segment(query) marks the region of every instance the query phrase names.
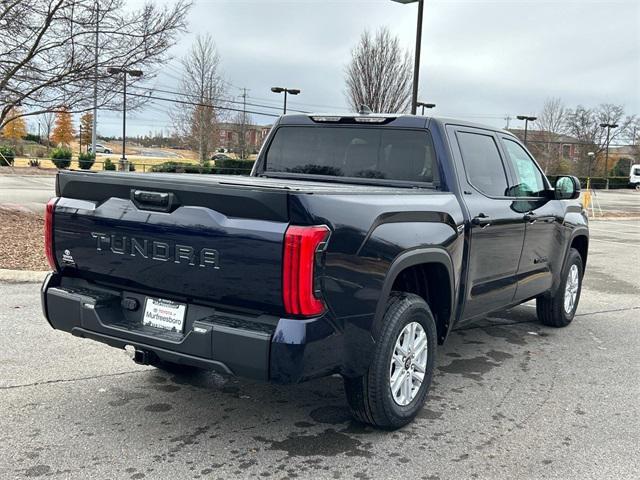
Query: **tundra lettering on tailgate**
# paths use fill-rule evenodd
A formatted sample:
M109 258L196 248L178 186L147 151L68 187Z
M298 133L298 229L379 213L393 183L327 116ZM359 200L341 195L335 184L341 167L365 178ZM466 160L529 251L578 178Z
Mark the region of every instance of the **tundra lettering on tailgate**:
M91 232L91 236L96 239L96 250L100 252L108 251L120 255L126 255L159 261L172 261L178 264L187 264L193 266L220 268L219 263L219 255L217 250L210 248L197 249L191 246L147 239L95 232Z

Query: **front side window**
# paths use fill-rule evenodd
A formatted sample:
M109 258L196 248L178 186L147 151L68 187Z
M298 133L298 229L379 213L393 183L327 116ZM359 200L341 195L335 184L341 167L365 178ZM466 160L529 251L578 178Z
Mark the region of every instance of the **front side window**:
M388 128L362 127L335 127L283 126L277 130L266 154L264 171L302 174L347 177L380 180L393 180L431 183L437 186L439 181L435 152L429 133L423 130L408 130Z
M507 178L499 151L493 136L481 134L459 131L457 136L467 177L470 184L483 193L490 196L506 196L507 184Z
M515 185L510 188L510 192L511 196L522 197L541 197L546 188L542 174L526 151L517 142L504 138L503 142L515 174Z

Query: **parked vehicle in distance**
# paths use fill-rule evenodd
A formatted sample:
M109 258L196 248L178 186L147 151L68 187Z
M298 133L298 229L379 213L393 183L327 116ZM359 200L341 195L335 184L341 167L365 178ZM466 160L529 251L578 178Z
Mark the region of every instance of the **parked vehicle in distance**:
M631 166L630 171L630 176L629 180L630 186L631 186L637 190L640 190L640 164L636 164Z
M410 422L423 407L433 375L437 350L454 328L492 312L536 298L537 315L544 326L565 327L573 320L579 300L589 244L587 217L578 200L581 188L576 177L558 177L553 188L529 152L512 133L462 121L402 115L285 115L274 125L249 176L58 172L56 194L46 208L45 250L53 271L42 285L42 310L53 328L132 351L135 362L166 368L189 366L271 382L294 383L338 373L344 378L346 396L355 419L382 428L397 428Z
M220 161L229 160L231 159L231 157L225 154L221 153L216 153L218 154L214 154L211 158L211 160L215 161L218 160Z
M113 153L112 149L108 148L101 144L96 143L96 153L112 154ZM92 152L92 145L88 145L88 152Z

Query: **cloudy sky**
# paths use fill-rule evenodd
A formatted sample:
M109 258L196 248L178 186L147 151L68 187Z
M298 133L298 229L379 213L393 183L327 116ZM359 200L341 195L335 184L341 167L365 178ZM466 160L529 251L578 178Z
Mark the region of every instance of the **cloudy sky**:
M547 97L561 97L567 105L610 103L624 104L627 113L640 114L640 0L492 0L426 0L421 61L420 99L438 104L433 114L462 118L504 127L506 115L536 114ZM190 15L190 28L172 51L173 56L157 79L148 85L177 90L181 68L179 60L199 33L209 33L213 36L221 57L224 77L228 83L227 97L237 99L243 88L247 88L250 102L280 107L282 99L269 91L275 85L299 88L303 91L290 105L301 110L326 111L347 111L344 93L344 69L350 57L350 52L363 30L387 26L399 37L403 46L413 52L417 4L405 5L388 0L196 0ZM157 102L128 118L128 133L135 135L170 128L167 103ZM100 117L100 134L117 135L121 132L118 114L104 112ZM254 116L256 123L267 124L270 117ZM133 8L143 0L128 0ZM511 126L517 126L519 121L511 120Z

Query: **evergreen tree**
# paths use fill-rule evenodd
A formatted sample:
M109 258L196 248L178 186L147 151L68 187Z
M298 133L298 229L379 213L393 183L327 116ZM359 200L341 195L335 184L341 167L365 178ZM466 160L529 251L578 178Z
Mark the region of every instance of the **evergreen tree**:
M57 112L55 124L52 135L52 140L56 145L61 144L64 146L69 146L74 137L74 132L71 114L65 106L63 109Z
M91 144L92 139L93 119L93 115L90 111L82 115L80 119L81 131L81 135L80 142L85 148Z

